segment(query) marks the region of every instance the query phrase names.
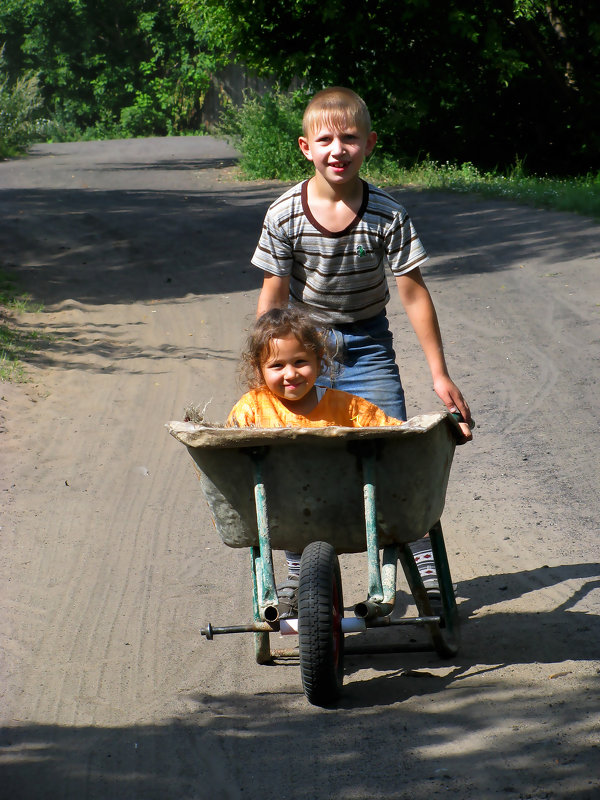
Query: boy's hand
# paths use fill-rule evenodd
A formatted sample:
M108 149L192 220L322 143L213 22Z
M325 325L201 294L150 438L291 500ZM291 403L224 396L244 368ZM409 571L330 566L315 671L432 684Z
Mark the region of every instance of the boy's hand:
M465 422L459 422L459 426L463 435L463 440L458 443L463 444L473 439L473 437L470 425L472 421L471 414L468 404L459 389L449 377L445 376L434 381L434 390L451 413L459 412Z

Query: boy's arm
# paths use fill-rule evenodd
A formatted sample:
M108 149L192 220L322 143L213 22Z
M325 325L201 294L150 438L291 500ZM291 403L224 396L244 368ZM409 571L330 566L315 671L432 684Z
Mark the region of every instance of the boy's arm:
M289 288L290 280L289 276L281 277L264 271L263 285L260 292L257 307L257 318L272 308L282 308L288 305L289 297Z
M400 299L423 350L432 375L434 390L450 411L458 410L465 421L460 426L466 441L473 438L469 426L471 419L470 409L459 389L450 378L445 359L439 325L434 305L419 269L415 269L396 278Z

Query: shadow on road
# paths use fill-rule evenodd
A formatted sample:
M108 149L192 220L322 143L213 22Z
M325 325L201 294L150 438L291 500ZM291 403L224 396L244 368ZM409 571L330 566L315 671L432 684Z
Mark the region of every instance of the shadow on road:
M181 298L188 294L203 295L246 291L256 288L260 282L260 273L249 265L271 195L258 192L233 191L184 193L179 192L47 190L5 190L0 193L0 213L4 217L0 239L1 267L14 275L33 300L51 306L68 299L87 304L128 303Z
M433 686L444 688L459 681L477 665L482 672L496 671L508 665L535 664L600 660L600 617L577 608L593 592L600 590L600 565L595 562L542 568L527 571L484 576L468 581L461 581L457 590L461 623L461 645L458 655L449 661L442 660L431 654L408 654L353 656L346 659L346 673L352 674L366 667L386 674L352 686L352 697L344 696L341 703L349 707L393 704L406 699L416 686L428 691ZM562 603L551 610L523 612L511 610L511 601L567 581L576 581L579 587ZM428 673L427 668L450 667L450 674L442 678ZM406 684L407 669L410 676L426 680ZM395 634L378 636L383 643L393 641ZM427 638L422 633L412 641L427 643ZM550 680L554 670L550 666L546 677ZM408 641L406 634L403 639L396 636L396 641Z
M459 798L492 797L545 797L594 800L598 785L591 765L593 752L581 747L581 740L593 734L591 716L582 721L579 710L586 701L592 705L591 684L573 692L556 679L550 702L547 690L532 686L507 692L501 681L493 686L462 685L457 679L396 672L363 684L353 684L343 707L328 711L298 704L297 694L277 693L246 696L234 693L217 696L199 693L193 698L198 710L160 725L117 727L35 725L5 729L1 741L4 795L12 800L110 800L132 798L148 800L226 800L238 798L313 800L324 798L426 800L439 792ZM386 695L396 705L389 709L376 700ZM376 771L359 768L365 760L377 762ZM553 787L550 794L539 794L540 784ZM443 702L446 692L452 692L452 703ZM443 759L438 756L439 747L445 747Z
M145 163L137 161L99 161L73 167L74 188L0 188L0 266L14 275L34 300L51 306L69 298L85 304L124 303L248 291L258 287L262 276L250 263L267 207L285 188L285 184L235 183L225 180L221 187L201 177L207 172L213 175L236 161L232 159L172 158ZM549 271L557 264L594 253L596 230L581 218L470 197L404 190L389 190L405 204L432 259L425 269L432 280L515 268L529 258L545 258ZM165 173L164 189L127 188L128 173ZM102 173L103 186L110 185L113 174L115 189L90 188L82 181L95 173ZM186 176L186 190L177 190L177 171ZM65 155L63 177L69 174L69 158ZM159 176L147 185L161 186ZM189 183L192 172L198 179Z

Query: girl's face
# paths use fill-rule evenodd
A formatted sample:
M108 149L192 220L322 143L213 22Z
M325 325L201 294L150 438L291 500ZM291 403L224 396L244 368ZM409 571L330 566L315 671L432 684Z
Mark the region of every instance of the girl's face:
M296 402L302 399L311 391L320 372L320 361L318 357L313 351L305 349L300 341L291 335L283 338L271 340L269 348L261 364L261 370L266 385L271 392L281 399L288 402Z

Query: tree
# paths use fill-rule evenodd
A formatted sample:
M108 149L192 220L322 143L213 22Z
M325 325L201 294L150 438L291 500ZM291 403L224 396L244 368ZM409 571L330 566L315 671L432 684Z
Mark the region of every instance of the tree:
M49 112L69 123L83 128L92 127L101 132L135 135L169 133L189 129L198 125L199 111L215 65L203 50L190 27L182 17L178 3L158 0L4 0L0 9L0 42L6 41L6 61L14 75L31 70L38 74Z
M192 25L207 36L213 47L233 53L252 70L277 76L284 84L297 76L311 90L334 84L348 85L366 97L388 150L407 159L427 154L439 160L470 160L484 167L504 166L524 158L533 169L555 172L600 168L600 141L594 121L600 95L600 8L595 0L543 3L538 0L481 0L477 5L465 0L341 0L180 0Z

